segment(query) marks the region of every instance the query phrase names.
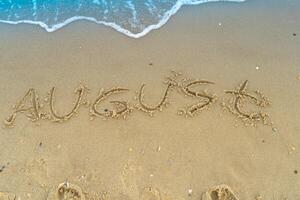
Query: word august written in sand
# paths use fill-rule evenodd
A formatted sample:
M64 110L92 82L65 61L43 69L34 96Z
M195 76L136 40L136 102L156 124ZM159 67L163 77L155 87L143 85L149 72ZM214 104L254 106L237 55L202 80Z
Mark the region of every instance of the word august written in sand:
M69 120L77 114L81 106L85 106L89 108L89 114L91 118L100 117L104 119L110 119L124 118L135 110L139 110L152 116L155 112L160 111L170 103L168 100L170 95L174 92L179 92L179 93L197 100L193 105L187 105L182 109L178 110L178 114L192 117L203 110L211 106L217 102L217 95L211 94L205 90L197 90L196 86L208 86L214 84L214 82L203 80L186 78L182 73L172 71L170 75L166 77L164 89L162 97L156 104L152 105L145 103L145 89L146 85L142 84L135 98L136 103L134 106L131 102L120 100L108 100L111 96L129 91L129 89L122 87L116 87L108 89L102 89L97 97L92 101L85 100L89 90L86 86L81 85L75 90L76 100L69 112L61 114L55 109L55 94L56 88L53 86L48 95L44 100L44 104L41 103L36 89L32 88L27 91L23 97L13 108L12 114L4 121L5 127L14 127L17 116L24 113L28 119L34 122L41 120L50 120L54 122L64 122ZM258 91L251 92L247 91L248 80L246 80L235 90L227 90L224 92L232 97L227 102L223 101L221 106L245 122L245 124L256 125L258 121L266 125L272 125L268 114L263 112L259 109L269 105L270 103L264 95ZM245 104L255 106L256 112L244 110L250 110L245 108ZM105 100L110 106L101 109L101 102L103 107Z

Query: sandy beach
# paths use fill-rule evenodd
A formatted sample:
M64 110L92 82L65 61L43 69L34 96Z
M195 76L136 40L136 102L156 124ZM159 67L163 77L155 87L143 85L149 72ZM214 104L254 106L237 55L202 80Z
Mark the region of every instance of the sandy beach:
M300 44L300 2L295 0L250 0L243 3L210 3L197 6L185 6L164 26L139 39L132 39L108 27L84 21L75 22L51 34L37 26L25 24L16 25L0 24L0 118L3 122L0 131L0 200L61 200L65 199L96 200L263 200L296 200L300 199ZM205 196L206 192L222 184L230 197ZM38 117L30 111L36 111L32 100L40 102L42 114ZM31 109L23 112L16 111L21 104ZM9 117L15 114L16 119L12 124ZM29 90L25 100L18 104ZM75 102L80 96L80 104Z

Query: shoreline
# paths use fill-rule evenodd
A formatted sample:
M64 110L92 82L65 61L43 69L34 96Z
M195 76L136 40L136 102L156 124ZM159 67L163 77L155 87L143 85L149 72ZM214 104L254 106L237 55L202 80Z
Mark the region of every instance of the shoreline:
M184 6L192 6L210 3L222 3L218 1L220 0L207 0L203 1L195 2L190 2L186 3L181 1L178 1L169 11L165 13L161 20L156 24L154 24L150 25L141 32L139 33L134 33L129 30L126 29L115 23L111 22L100 21L92 17L82 16L75 16L67 19L63 22L58 24L56 24L50 28L49 25L45 24L44 22L38 21L24 20L14 21L0 20L1 23L12 24L10 25L26 24L37 25L44 29L48 32L54 32L63 27L76 21L86 21L93 22L97 24L106 26L111 28L118 32L123 34L131 38L133 38L137 39L142 37L146 35L153 30L159 29L160 28L166 24L170 18L174 15ZM225 3L241 3L247 1L245 0L225 0Z

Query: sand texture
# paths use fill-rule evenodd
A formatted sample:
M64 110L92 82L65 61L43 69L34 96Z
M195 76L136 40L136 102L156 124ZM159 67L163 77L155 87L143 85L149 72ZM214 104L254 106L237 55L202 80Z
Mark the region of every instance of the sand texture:
M0 131L0 200L196 200L300 200L300 79L300 2L291 0L250 0L245 3L214 3L184 8L171 19L168 24L140 39L131 39L109 28L86 22L75 22L53 33L47 33L41 28L31 25L10 25L0 24L0 117L2 124Z

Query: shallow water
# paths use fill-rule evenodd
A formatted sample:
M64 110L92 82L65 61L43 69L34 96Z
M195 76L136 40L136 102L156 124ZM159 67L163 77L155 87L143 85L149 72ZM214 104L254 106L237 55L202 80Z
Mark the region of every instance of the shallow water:
M87 20L112 27L118 31L135 38L142 37L152 30L159 28L165 24L171 16L175 14L180 9L182 5L197 5L202 3L222 1L220 0L145 0L141 1L127 0L88 0L84 1L80 0L66 0L62 1L58 0L44 0L40 1L34 0L2 0L0 3L0 22L3 22L12 24L27 23L40 25L49 32L52 32L76 20ZM246 0L224 0L227 1L242 2Z

